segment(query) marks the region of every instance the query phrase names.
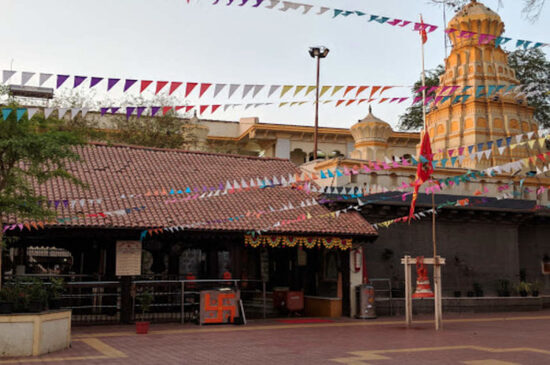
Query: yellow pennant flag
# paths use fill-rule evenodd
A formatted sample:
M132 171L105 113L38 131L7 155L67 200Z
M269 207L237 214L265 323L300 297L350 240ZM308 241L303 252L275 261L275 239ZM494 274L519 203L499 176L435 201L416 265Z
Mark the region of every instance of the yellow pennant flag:
M312 85L314 86L308 86L306 90L305 96L306 96L314 90L316 89L316 86Z
M322 86L320 93L320 96L318 97L321 97L332 87L330 86Z
M302 90L307 86L304 85L298 85L295 90L294 95L295 96Z
M533 149L535 142L538 142L535 140L532 140L528 141L529 148L532 149Z
M323 101L323 104L326 104L331 102L334 100L327 100Z
M283 97L287 92L293 88L293 85L284 85L282 88L280 97Z
M544 138L539 138L538 141L540 147L543 148L545 146L545 142L546 138L542 137Z
M340 90L345 86L334 86L331 96L333 96Z
M306 103L308 101L302 101L297 103L299 104L297 105L302 105Z
M298 102L291 102L290 105L291 107L298 104Z
M279 107L281 107L289 103L287 102L281 102L279 105Z

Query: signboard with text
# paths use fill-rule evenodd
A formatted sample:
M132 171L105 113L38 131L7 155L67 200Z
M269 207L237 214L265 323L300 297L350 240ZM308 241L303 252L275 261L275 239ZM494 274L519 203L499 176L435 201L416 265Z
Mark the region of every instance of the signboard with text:
M141 241L116 241L116 276L130 276L141 275L141 263L142 245Z

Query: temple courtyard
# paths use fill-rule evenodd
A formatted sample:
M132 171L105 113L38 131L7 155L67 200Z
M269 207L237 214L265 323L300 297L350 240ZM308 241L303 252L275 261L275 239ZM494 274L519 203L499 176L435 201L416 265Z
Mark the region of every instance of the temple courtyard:
M0 359L0 364L149 364L330 364L369 365L386 364L462 364L477 365L550 364L550 345L548 339L548 330L550 326L550 309L539 312L449 315L445 317L443 330L435 331L430 316L417 316L412 328L406 328L403 318L395 317L363 321L348 319L332 320L297 318L249 321L247 325L216 325L206 326L166 324L153 325L148 335L136 335L134 326L98 326L73 328L72 347L67 350L43 356L21 359Z

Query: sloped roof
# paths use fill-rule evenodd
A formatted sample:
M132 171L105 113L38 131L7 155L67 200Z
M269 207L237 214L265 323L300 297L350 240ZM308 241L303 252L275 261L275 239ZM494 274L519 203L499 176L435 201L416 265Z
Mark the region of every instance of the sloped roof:
M368 236L376 235L376 231L357 212L342 214L337 218L321 218L317 216L330 212L325 206L316 205L282 211L275 211L290 203L295 207L299 207L301 202L314 199L315 195L289 187L255 188L207 198L166 203L167 200L175 199L182 200L187 197L220 188L220 182L225 189L226 182L235 180L240 184L242 179L248 183L252 179L277 176L286 176L300 172L291 162L283 159L254 157L129 146L111 146L97 143L76 147L82 161L69 163L69 171L88 185L88 189L71 184L64 180L52 180L40 186L35 186L36 191L51 201L64 200L56 206L57 218L74 218L47 224L47 226L74 227L134 228L140 229L186 225L199 222L210 222L194 226L193 230L247 231L265 228L281 220L293 220L308 211L314 218L272 228L268 231L311 235ZM193 194L177 194L178 189L185 191L188 187L201 192ZM122 209L128 210L128 214L104 214ZM230 221L226 218L244 215L241 219ZM7 223L20 223L12 216ZM100 204L88 200L101 199ZM257 217L259 211L268 212ZM102 213L91 217L86 215ZM169 194L173 188L175 194Z

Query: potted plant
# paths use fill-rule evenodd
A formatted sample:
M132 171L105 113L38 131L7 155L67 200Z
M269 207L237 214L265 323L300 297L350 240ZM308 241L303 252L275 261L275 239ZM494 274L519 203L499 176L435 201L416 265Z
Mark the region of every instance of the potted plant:
M520 296L525 297L531 292L531 289L530 284L524 281L521 281L520 283L516 285L516 290L519 294Z
M13 295L13 289L10 287L4 287L4 288L0 290L0 314L11 314L13 310L13 303L14 299Z
M539 292L542 286L542 284L540 281L536 281L536 282L530 284L531 294L533 297L537 297L539 296Z
M499 279L498 282L497 293L499 297L509 297L510 295L510 281L506 279Z
M153 294L148 290L144 290L136 298L139 305L141 309L141 321L136 321L136 334L147 334L148 332L150 322L145 320L145 313L149 311L151 304L153 300Z
M50 309L59 309L61 306L61 296L63 292L64 288L64 280L61 278L52 278L48 287L48 304Z
M474 282L473 285L473 289L476 297L483 297L484 293L483 294L483 290L480 284L476 282Z
M29 312L40 312L44 310L47 305L48 297L48 293L43 282L39 279L35 279L30 282L28 289L29 297L29 301L28 308Z

